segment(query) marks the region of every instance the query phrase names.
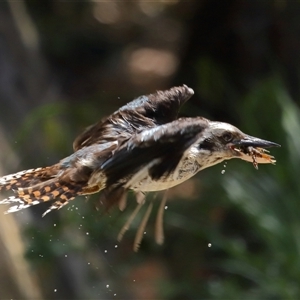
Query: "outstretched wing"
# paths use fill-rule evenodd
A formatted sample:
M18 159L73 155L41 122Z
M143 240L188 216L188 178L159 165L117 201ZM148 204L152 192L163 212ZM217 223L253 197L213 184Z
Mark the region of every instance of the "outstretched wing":
M113 156L104 163L101 168L105 174L107 179L106 184L107 187L115 185L119 183L127 188L136 181L143 179L150 175L152 179L157 180L163 176L169 174L175 170L184 153L199 137L201 133L208 125L208 120L200 117L198 118L182 118L169 123L145 130L139 133L135 134L132 138L125 142L115 151ZM129 183L126 179L131 178Z
M171 122L177 118L180 107L194 94L193 90L185 85L181 86L175 87L165 91L158 91L155 93L144 96L141 96L125 105L108 117L89 127L80 135L76 138L73 144L74 152L84 147L113 140L117 138L128 139L133 134L140 130Z
M133 111L135 111L142 115L155 121L155 125L161 125L175 120L178 116L179 111L182 105L194 94L193 90L185 85L182 86L174 87L168 90L162 91L158 91L154 93L145 96L141 96L122 107L117 111L126 111L130 113Z

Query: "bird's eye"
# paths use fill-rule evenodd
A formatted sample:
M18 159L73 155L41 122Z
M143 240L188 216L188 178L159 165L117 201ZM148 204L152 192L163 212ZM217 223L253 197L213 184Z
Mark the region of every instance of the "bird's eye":
M226 142L230 142L233 138L233 134L230 132L225 132L224 134L223 132L222 139Z

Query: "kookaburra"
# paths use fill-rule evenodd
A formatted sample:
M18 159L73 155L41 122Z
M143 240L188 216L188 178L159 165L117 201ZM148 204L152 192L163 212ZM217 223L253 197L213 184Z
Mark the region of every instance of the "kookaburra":
M73 145L74 153L51 166L26 170L0 178L0 190L10 190L15 194L3 200L0 204L13 204L7 212L15 212L43 202L55 200L45 214L52 210L59 209L77 196L92 194L101 191L105 196L107 206L120 202L127 190L143 192L164 190L180 184L193 176L199 171L229 159L236 158L252 162L256 168L258 163L275 163L273 157L267 154L265 148L280 146L278 144L247 135L234 126L227 123L212 121L201 117L187 118L178 118L179 109L194 93L192 89L184 85L137 98L119 109L108 117L91 126L76 139Z

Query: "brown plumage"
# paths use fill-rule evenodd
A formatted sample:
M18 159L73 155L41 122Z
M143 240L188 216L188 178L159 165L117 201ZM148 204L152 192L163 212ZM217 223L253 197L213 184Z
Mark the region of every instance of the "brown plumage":
M184 86L172 88L166 91L159 91L153 94L137 98L121 108L111 115L86 129L83 133L76 138L73 144L74 152L72 155L63 159L58 163L49 167L26 170L0 178L0 190L11 190L16 194L0 201L0 204L15 204L8 209L7 213L14 212L24 209L30 206L49 201L56 200L44 215L52 210L59 209L77 196L92 194L104 189L108 192L103 193L108 196L110 188L106 186L106 176L101 169L101 165L108 159L112 157L115 150L138 132L161 125L176 119L180 108L193 94L193 90L184 85ZM121 198L118 196L115 201L106 199L107 206L111 206Z
M124 209L126 202L126 195L128 190L133 190L136 194L138 205L120 232L120 240L145 201L144 192L166 190L187 180L200 171L223 161L236 158L252 162L255 167L260 163L275 163L273 157L267 154L264 148L280 146L277 144L247 135L232 125L226 123L211 121L201 117L177 119L179 109L193 94L193 90L184 85L137 98L112 114L86 129L73 143L74 153L50 167L27 170L0 178L0 190L13 191L15 195L2 200L0 204L13 204L7 212L15 212L42 202L55 201L44 214L62 207L77 196L91 194L101 191L101 200L108 208L118 203L120 209ZM161 202L156 224L156 242L163 243L162 219L166 197ZM152 208L152 202L150 202L135 239L134 249L137 250Z

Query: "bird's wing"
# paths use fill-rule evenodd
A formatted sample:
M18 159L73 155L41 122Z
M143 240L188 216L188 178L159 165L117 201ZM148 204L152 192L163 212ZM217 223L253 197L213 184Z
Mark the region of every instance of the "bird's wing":
M135 133L139 130L146 128L150 128L156 125L155 124L154 121L139 114L138 112L134 111L129 112L125 111L121 111L115 113L104 120L100 121L86 129L83 133L76 138L73 144L74 151L97 144L103 144L116 141L127 140Z
M114 185L135 174L142 172L150 176L155 180L174 171L183 155L186 150L198 139L200 134L208 125L208 120L200 117L196 118L182 118L169 123L145 130L140 133L136 134L122 145L114 152L113 156L104 163L101 168L104 172L107 178L107 186Z
M155 121L157 125L165 124L174 121L178 116L179 111L181 107L186 101L190 99L194 92L192 89L185 85L181 86L173 87L171 89L163 91L158 91L154 93L145 96L141 96L122 107L117 111L125 111L130 112L135 111L142 115Z
M194 94L193 90L185 85L181 86L175 87L165 91L158 91L155 93L144 96L141 96L130 102L108 117L89 127L81 134L76 138L73 144L74 151L93 144L106 142L120 137L124 139L128 138L139 130L152 127L170 122L177 118L180 107Z

